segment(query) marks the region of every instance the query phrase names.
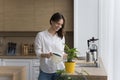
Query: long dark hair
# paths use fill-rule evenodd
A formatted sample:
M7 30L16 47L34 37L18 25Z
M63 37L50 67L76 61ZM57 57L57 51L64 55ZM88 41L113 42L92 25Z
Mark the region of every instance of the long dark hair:
M50 19L50 23L51 25L51 21L57 22L61 19L63 19L63 24L61 28L57 31L58 37L60 37L62 39L64 35L64 32L65 20L64 16L58 12L56 13L54 13Z

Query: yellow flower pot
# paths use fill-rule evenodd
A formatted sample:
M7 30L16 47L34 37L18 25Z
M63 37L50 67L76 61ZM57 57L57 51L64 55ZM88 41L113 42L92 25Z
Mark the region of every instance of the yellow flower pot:
M74 73L75 69L75 62L65 62L65 69L66 73Z

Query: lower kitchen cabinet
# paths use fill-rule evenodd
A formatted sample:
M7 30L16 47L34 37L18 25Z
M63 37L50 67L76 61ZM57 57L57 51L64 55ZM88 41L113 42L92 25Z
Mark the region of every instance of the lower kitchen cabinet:
M32 64L33 62L32 67L32 77L33 75L32 80L38 80L39 72L39 68L40 64L39 59L35 59L31 61L33 61Z
M26 77L28 78L25 80L38 80L39 70L39 68L40 64L39 59L0 59L0 66L26 66L26 71L24 72L28 72L26 74L28 75ZM85 74L86 72L90 74L87 76L88 80L107 80L107 75L105 71L104 67L101 60L100 62L100 67L96 68L98 67L76 67L76 70L74 74L70 74L70 76L68 73L68 76L79 77L80 77L81 74L80 74L82 70L86 71ZM79 60L77 61L76 59L76 62L77 64L82 62L82 63L85 61Z
M25 66L26 68L26 73L27 71L26 75L27 74L26 78L28 79L26 80L37 80L39 73L39 64L40 66L39 61L38 59L0 59L0 65L3 66Z
M38 80L39 72L39 67L33 67L32 71L33 69L32 73L32 77L33 75L32 80Z

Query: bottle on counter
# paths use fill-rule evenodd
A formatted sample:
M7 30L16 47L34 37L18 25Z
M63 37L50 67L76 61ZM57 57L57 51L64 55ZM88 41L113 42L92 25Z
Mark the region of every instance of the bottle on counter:
M0 37L0 55L3 55L3 37Z
M22 44L22 55L27 56L28 54L28 44Z
M90 60L90 56L88 52L86 52L86 62L89 62Z

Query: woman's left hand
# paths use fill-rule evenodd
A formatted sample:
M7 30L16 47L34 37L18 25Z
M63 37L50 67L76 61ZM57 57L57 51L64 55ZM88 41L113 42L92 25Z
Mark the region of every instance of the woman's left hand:
M63 54L63 59L67 59L67 54L65 54L67 53Z

